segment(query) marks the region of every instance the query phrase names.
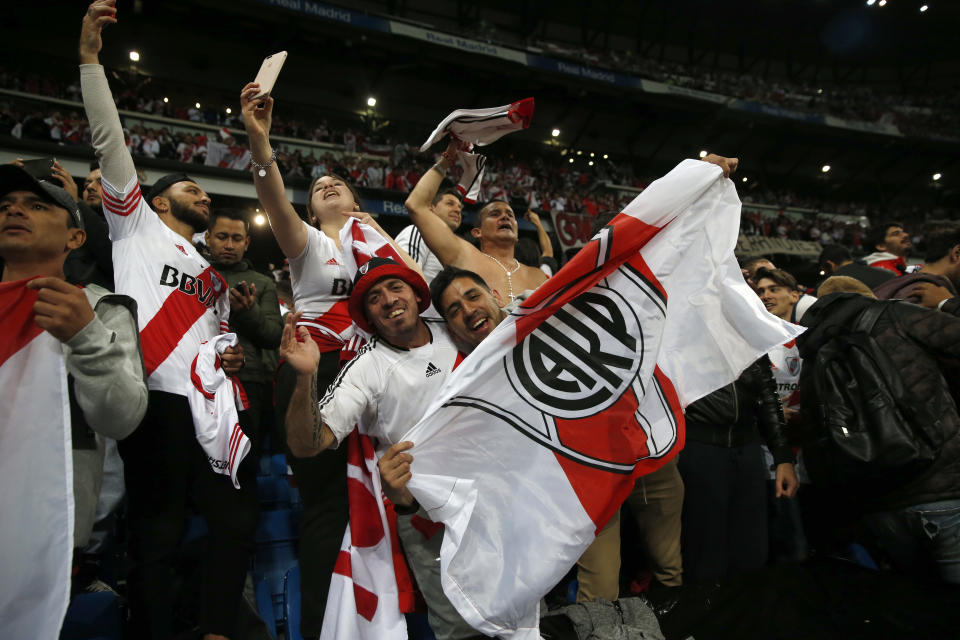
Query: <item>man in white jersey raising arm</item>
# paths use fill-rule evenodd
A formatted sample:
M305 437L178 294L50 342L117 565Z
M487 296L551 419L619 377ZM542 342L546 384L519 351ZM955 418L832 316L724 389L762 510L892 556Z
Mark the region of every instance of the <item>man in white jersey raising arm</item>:
M198 443L187 397L192 363L201 343L216 336L228 327L229 303L226 282L193 247L191 235L205 228L211 200L199 185L182 174L161 178L154 187L147 203L140 192L132 159L125 145L121 123L98 55L102 46L101 31L106 25L117 23L115 0L99 0L91 4L83 20L79 47L82 94L101 171L103 206L112 239L117 292L132 296L138 304L138 319L149 390L148 412L135 434L120 443L128 495L131 563L128 584L132 624L136 637L166 639L173 635L173 591L172 560L186 526L188 495L207 519L210 534L201 587L200 626L206 640L229 638L234 633L257 517L255 471L252 458L244 461L238 473L241 490L234 490L230 477L214 473L207 456ZM236 373L242 365L242 352L225 352L221 364L226 373Z
M512 302L525 290L535 289L547 279L547 275L538 268L521 264L515 257L515 249L518 239L518 228L515 213L507 201L496 200L488 203L478 212L473 235L480 243L479 249L454 233L443 219L433 213L431 203L455 156L460 142L452 141L438 163L422 176L405 202L412 221L419 230L427 245L443 266L452 266L477 273L492 289L498 291L505 304Z

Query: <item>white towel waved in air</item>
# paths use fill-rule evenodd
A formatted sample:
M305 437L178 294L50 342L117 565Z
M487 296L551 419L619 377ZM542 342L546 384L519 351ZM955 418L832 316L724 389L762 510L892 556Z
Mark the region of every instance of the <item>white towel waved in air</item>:
M459 151L459 158L464 170L462 178L457 188L466 203L474 204L481 188L484 167L486 160L485 156L472 152L473 147L489 145L508 133L528 128L532 119L534 108L534 98L527 98L505 106L483 109L458 109L449 114L437 127L428 139L420 148L421 152L425 151L448 134L464 143L465 147Z

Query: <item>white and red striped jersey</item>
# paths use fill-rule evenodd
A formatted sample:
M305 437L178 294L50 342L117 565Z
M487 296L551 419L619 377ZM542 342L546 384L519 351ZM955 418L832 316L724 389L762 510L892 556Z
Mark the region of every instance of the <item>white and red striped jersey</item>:
M120 190L103 178L103 207L113 243L116 291L136 299L142 350L150 389L188 396L190 385L189 371L201 343L228 330L229 308L228 286L225 279L212 268L191 243L170 229L145 202L135 176Z
M342 254L335 241L314 227L307 225L307 242L301 254L289 260L291 282L296 310L303 313L299 325L307 328L322 352L338 350L354 335L353 323L348 311L348 300L352 287L352 276L347 266L343 264Z

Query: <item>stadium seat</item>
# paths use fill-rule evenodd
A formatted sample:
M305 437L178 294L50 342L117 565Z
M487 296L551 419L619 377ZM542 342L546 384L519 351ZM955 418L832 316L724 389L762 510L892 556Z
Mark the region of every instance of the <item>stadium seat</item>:
M101 592L80 594L72 599L66 613L60 635L60 640L120 640L122 636L119 611L119 597L114 593L105 591Z
M288 474L288 467L285 454L275 454L270 457L270 475L277 477L286 477Z
M284 632L286 640L302 640L300 629L301 606L300 585L300 569L298 565L290 569L285 576L283 590Z
M265 580L267 592L273 605L274 620L281 623L284 618L283 609L283 584L287 571L297 564L297 555L296 544L299 528L299 511L287 509L261 512L260 518L255 536L255 547L252 572L256 585ZM262 615L267 616L266 612L261 611Z
M271 597L270 588L266 579L262 578L256 582L255 591L255 595L258 612L266 625L271 638L276 638L277 625L274 604Z
M258 467L257 476L262 477L268 476L271 474L272 462L272 456L269 454L262 454L258 460Z
M257 478L258 491L259 501L262 509L268 509L289 508L293 502L292 495L292 489L286 477L262 476Z

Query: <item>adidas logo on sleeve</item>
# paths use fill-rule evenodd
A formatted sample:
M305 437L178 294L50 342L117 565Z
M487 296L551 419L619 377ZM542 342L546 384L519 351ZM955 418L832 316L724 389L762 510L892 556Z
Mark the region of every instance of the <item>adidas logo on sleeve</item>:
M427 366L425 376L428 378L436 374L441 373L441 370L430 361Z

